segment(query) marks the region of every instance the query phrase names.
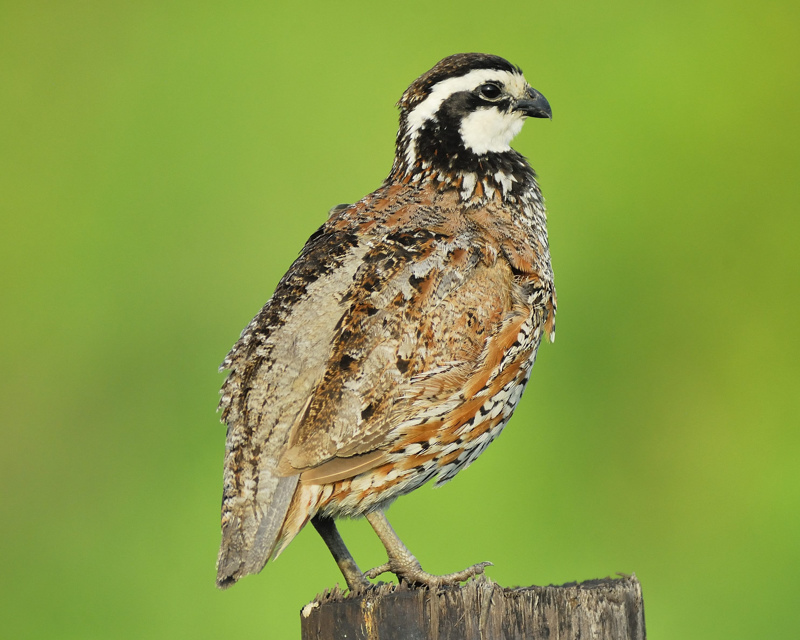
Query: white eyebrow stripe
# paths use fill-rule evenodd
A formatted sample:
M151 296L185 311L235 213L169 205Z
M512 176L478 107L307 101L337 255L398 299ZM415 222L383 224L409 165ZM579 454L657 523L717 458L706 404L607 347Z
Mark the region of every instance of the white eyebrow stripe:
M463 91L471 91L482 83L490 81L501 82L505 85L506 91L518 97L522 97L526 87L525 79L519 74L497 69L477 69L471 71L463 76L448 78L435 84L430 94L408 114L408 127L409 135L413 138L424 123L432 118L446 99L453 94Z

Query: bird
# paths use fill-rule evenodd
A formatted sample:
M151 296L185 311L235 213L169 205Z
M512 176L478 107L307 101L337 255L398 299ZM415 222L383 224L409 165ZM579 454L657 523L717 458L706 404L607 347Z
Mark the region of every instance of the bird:
M443 576L427 573L390 525L384 512L394 500L432 480L440 486L473 462L502 431L522 396L543 337L555 338L556 295L547 233L545 203L533 168L510 144L528 118L553 118L548 99L528 84L520 68L495 54L463 53L446 57L411 83L400 99L395 154L390 173L380 187L357 202L335 206L322 226L313 233L263 308L246 327L219 369L228 373L221 390L220 415L227 427L221 517L222 539L217 565L217 586L225 589L246 575L260 572L269 560L276 558L309 521L320 533L352 592L369 586L380 575L390 571L401 581L432 588L459 583L485 572L486 561ZM337 531L336 518L366 518L386 549L387 562L363 573Z

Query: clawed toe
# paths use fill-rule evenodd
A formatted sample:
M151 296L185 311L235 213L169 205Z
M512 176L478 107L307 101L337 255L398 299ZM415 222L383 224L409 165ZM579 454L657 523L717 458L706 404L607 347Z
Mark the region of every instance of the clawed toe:
M412 585L425 586L432 588L448 585L454 585L468 580L484 573L486 567L494 565L490 562L480 562L461 571L442 575L431 574L424 571L418 563L411 565L391 561L367 571L364 575L371 579L387 572L392 572L401 580L405 581Z
M376 578L384 573L392 571L391 564L388 562L381 565L373 568L369 570L364 574L367 578L372 579Z
M493 563L487 561L473 565L461 571L443 575L438 575L430 574L420 569L416 571L408 571L404 575L396 574L412 584L425 585L432 588L448 585L454 585L468 580L478 575L483 574L486 567L493 566Z

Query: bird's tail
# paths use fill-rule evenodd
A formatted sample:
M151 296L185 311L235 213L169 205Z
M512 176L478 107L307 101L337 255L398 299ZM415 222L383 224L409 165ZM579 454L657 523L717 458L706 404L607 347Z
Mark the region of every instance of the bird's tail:
M280 477L270 469L260 468L257 477L243 483L230 472L230 466L226 465L222 512L222 540L217 565L217 586L224 589L230 586L243 576L259 572L275 552L278 543L285 539L284 525L297 485L299 476Z

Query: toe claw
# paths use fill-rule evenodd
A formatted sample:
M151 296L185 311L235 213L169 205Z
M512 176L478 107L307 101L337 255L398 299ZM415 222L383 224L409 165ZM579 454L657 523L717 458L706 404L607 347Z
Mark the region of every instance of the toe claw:
M373 572L379 570L383 571L390 570L400 579L411 585L422 585L432 588L449 585L454 585L468 580L484 573L486 567L494 565L490 562L482 562L471 566L461 571L448 574L440 575L431 574L424 571L419 566L413 567L403 567L393 566L386 568L392 562L372 570ZM369 572L368 572L367 576L372 577Z
M392 571L391 564L388 562L381 565L373 568L364 573L365 576L370 579L374 579L380 575L387 572Z

